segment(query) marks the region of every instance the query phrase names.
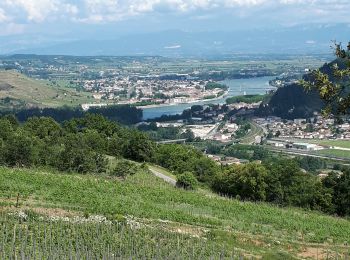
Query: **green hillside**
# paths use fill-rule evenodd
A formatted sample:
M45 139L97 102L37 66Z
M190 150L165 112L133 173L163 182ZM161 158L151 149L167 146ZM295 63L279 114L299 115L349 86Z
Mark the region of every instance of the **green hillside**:
M36 106L41 107L55 107L64 105L68 105L70 106L89 102L90 94L82 92L78 92L73 89L61 87L52 87L47 81L31 79L26 76L15 71L0 71L0 108L12 108Z
M176 188L155 177L146 170L129 177L125 180L101 175L77 175L38 170L0 168L0 247L11 254L25 252L29 255L41 255L46 256L50 253L61 257L69 254L73 257L89 254L99 259L109 256L118 256L122 258L136 258L209 259L221 259L236 256L271 259L311 258L342 257L349 256L350 231L350 221L309 211L292 208L281 208L262 203L243 202L218 196L204 189L196 191L188 191ZM33 252L33 246L38 245Z

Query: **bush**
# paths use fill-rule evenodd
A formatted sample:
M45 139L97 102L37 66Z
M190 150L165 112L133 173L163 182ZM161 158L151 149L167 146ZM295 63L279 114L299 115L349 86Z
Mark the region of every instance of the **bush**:
M196 189L198 185L198 181L197 180L193 174L189 172L185 172L177 177L177 181L176 186L182 188L189 190L194 190Z
M220 193L226 194L234 197L238 195L244 200L259 201L264 201L266 198L266 190L268 186L266 180L268 173L265 167L259 164L255 163L249 163L244 165L232 165L226 168L226 170L222 173L217 175L213 183L213 189Z
M123 178L124 179L128 176L136 174L138 172L139 168L136 164L126 160L119 160L116 165L110 173L111 175Z

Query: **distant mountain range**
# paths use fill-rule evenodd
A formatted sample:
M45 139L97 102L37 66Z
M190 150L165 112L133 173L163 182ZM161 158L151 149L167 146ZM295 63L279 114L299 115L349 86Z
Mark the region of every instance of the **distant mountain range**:
M100 34L96 33L93 38L89 36L74 37L68 36L22 35L7 37L4 36L0 37L0 54L29 53L37 54L82 55L159 55L169 57L215 57L236 54L303 54L330 53L331 40L346 41L350 33L350 28L348 25L338 24L340 25L326 26L315 25L305 26L299 26L277 29L230 31L223 31L201 32L167 31L148 33L132 33L121 36L112 36L105 33Z

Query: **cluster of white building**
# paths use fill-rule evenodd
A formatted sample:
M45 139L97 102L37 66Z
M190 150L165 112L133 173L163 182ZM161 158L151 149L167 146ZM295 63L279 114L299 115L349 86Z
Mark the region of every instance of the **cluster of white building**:
M283 119L276 117L258 118L254 119L255 122L266 129L268 133L274 137L288 138L303 139L350 139L350 124L346 122L342 124L336 124L334 119L330 118L325 118L317 114L316 116L307 120L308 119L281 120Z
M122 77L124 78L106 79L87 80L83 82L83 88L87 91L93 93L93 97L98 100L101 99L123 101L127 101L130 103L145 102L175 104L178 103L186 103L209 98L214 98L220 96L223 92L223 90L219 88L211 89L205 89L208 81L192 80L171 80L149 79L143 79L139 80L131 79L128 77Z

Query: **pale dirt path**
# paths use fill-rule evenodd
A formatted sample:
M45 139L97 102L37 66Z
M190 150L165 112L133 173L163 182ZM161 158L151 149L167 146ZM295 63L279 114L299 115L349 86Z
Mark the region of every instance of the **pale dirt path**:
M153 174L158 177L162 179L166 182L174 186L176 186L176 180L162 173L151 167L149 167L149 169L152 173Z

